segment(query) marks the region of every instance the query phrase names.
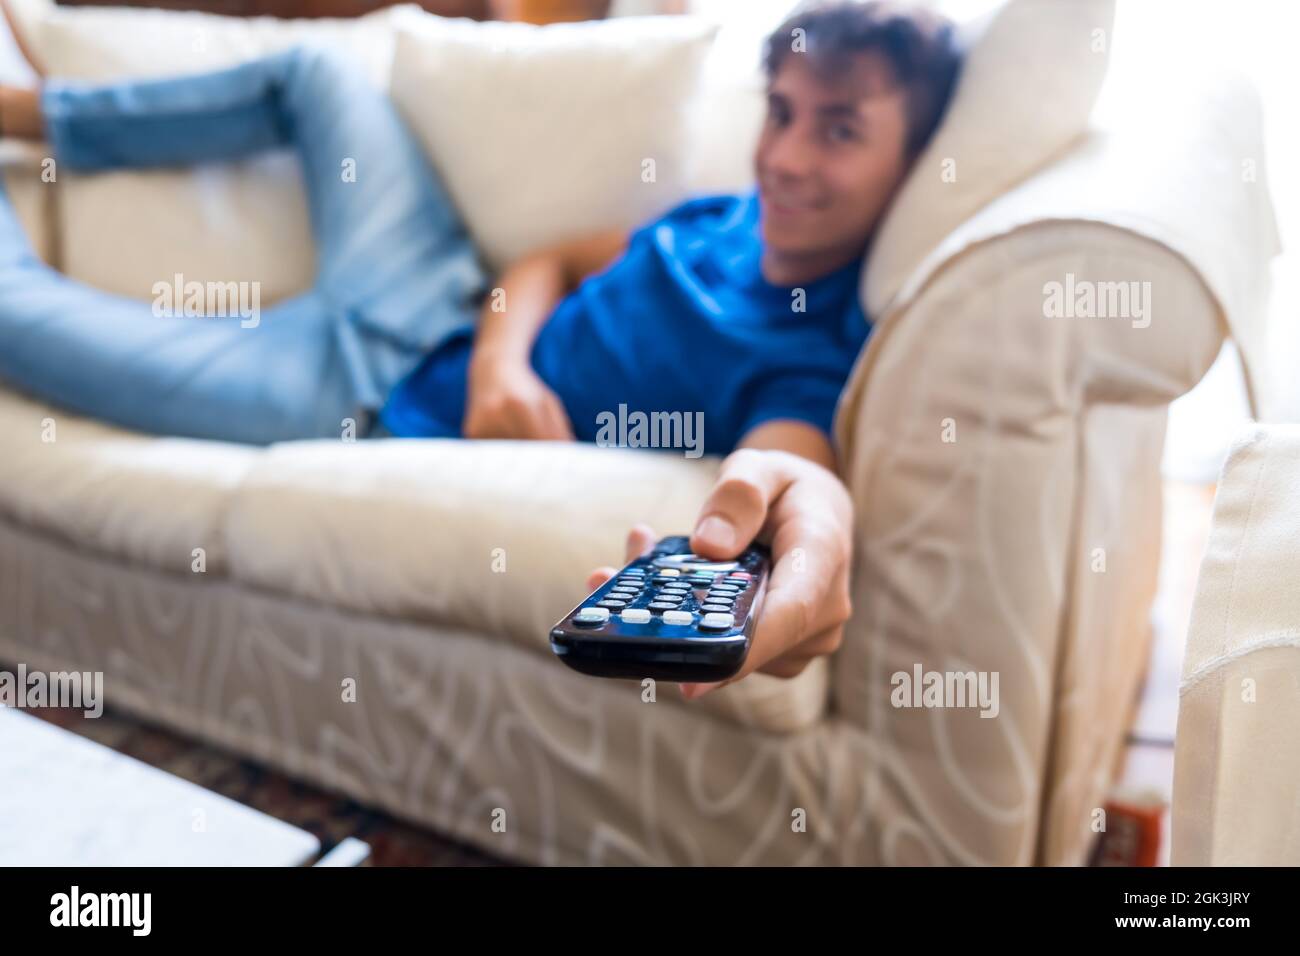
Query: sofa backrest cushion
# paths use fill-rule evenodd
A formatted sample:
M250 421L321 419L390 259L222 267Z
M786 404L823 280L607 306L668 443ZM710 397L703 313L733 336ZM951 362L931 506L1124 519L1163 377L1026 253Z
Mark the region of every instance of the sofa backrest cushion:
M689 191L691 151L688 110L716 28L696 18L652 17L541 27L519 23L479 23L414 14L399 18L391 86L393 98L442 177L490 266L497 268L548 243L611 228L631 228L685 200Z
M29 0L20 9L21 25L51 76L92 81L156 76L216 69L304 42L337 47L362 61L377 84L388 87L398 22L404 35L397 98L415 131L429 149L493 267L535 246L596 229L632 225L681 201L689 190L690 129L686 107L715 28L696 18L652 18L547 27L445 20L411 6L388 9L354 20L281 21L150 10L49 7ZM274 302L308 288L314 276L313 242L296 159L285 150L242 161L183 170L131 170L83 176L59 169L60 269L72 277L119 294L146 300L159 277L260 282L263 302Z

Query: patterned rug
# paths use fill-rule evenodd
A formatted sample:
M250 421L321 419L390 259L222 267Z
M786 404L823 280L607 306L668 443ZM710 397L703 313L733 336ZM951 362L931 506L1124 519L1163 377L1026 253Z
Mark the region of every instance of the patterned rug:
M100 718L88 719L79 708L33 708L28 713L309 832L320 840L324 854L349 835L369 844L372 852L367 866L485 866L510 865L476 849L359 804L351 800L296 781L249 761L106 708Z

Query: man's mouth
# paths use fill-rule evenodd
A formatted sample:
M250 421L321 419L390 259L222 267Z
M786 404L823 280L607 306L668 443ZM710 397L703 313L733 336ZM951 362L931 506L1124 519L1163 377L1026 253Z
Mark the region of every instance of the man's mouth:
M815 212L820 208L820 204L800 200L793 197L783 195L764 190L761 194L762 201L765 207L770 213L784 218L800 216Z

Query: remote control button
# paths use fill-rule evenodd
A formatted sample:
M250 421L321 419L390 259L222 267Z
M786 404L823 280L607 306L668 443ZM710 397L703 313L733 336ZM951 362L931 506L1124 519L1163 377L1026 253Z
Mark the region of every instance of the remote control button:
M648 623L651 619L651 614L649 610L643 609L626 609L621 612L620 617L625 623L640 624Z
M660 588L660 593L669 593L685 595L691 593L691 587L684 585L665 585Z
M678 607L680 602L673 602L655 601L649 604L650 610L657 611L669 611L674 610Z
M640 589L620 586L618 586L611 589L609 593L612 595L621 595L634 596L640 592Z
M603 608L617 609L626 607L629 602L613 598L608 598L598 602L597 606Z
M681 573L679 569L673 568L660 568L658 572L659 576L670 577L678 577Z
M678 625L688 625L692 623L694 619L694 614L686 611L674 611L665 611L662 616L664 623Z
M718 630L726 630L734 627L734 616L729 613L706 613L702 619L700 625L701 629Z
M740 565L734 561L714 561L691 553L662 555L655 558L655 564L661 568L665 567L680 568L690 571L709 573L710 572L723 572L735 569Z
M634 577L621 577L615 582L619 586L637 588L641 587L645 584L641 579Z
M701 607L702 612L710 613L714 612L721 613L731 613L731 607L726 604L712 603L704 603Z
M736 599L734 595L722 594L711 592L705 598L705 602L710 602L732 604Z
M636 575L641 576L646 574L646 570L641 567L629 567L624 569L622 573L626 575Z
M727 575L727 579L731 579L747 581L751 579L752 575L750 573L742 571L735 571Z
M712 590L714 593L731 594L739 594L740 589L734 586L728 585L715 585Z
M582 609L575 614L573 618L573 622L578 625L585 626L595 626L606 622L609 615L609 609L601 607L588 607Z
M712 575L692 575L689 579L692 584L701 585L707 585L712 584L716 577Z

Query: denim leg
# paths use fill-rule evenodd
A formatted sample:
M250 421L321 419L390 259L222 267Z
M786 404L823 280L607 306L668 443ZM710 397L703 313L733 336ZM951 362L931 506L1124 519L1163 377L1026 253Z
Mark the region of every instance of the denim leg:
M158 316L148 303L112 295L66 278L40 262L28 248L4 191L0 186L0 379L40 398L139 431L262 444L291 439L340 436L342 419L358 415L338 342L331 329L335 314L314 292L288 300L262 312L256 325L248 328L240 316L204 318Z
M0 258L0 375L46 398L140 429L259 442L339 432L338 418L381 407L391 387L448 334L474 322L477 298L487 284L471 242L436 175L387 98L343 58L317 48L301 47L217 73L92 87L50 82L42 94L48 136L59 161L80 170L173 165L243 156L277 146L293 147L301 160L317 251L317 276L311 292L267 311L255 329L221 318L158 318L142 303L110 297L62 278L20 254ZM17 225L0 193L0 250L14 245ZM75 355L81 374L59 366Z
M360 310L363 321L394 340L428 350L450 327L442 313L459 306L454 319L461 320L487 285L471 241L446 190L390 101L354 63L328 48L301 46L218 72L164 79L89 86L50 81L41 94L47 133L59 161L81 170L181 165L238 158L277 146L293 147L301 161L316 246L319 291L342 306Z
M300 154L317 245L317 292L352 318L341 334L346 351L357 358L354 374L360 391L378 408L392 386L449 335L476 322L478 302L489 284L471 240L440 179L387 96L373 89L349 62L319 48L299 48L289 53L282 107L291 118L292 136Z

